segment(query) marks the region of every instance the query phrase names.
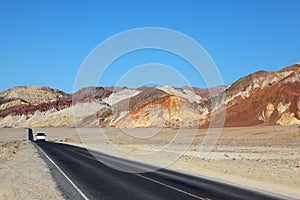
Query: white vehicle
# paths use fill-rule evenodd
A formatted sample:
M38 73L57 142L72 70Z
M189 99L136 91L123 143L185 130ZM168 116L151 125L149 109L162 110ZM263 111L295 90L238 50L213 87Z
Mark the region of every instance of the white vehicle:
M46 139L46 134L43 132L38 132L36 135L36 141L45 141Z

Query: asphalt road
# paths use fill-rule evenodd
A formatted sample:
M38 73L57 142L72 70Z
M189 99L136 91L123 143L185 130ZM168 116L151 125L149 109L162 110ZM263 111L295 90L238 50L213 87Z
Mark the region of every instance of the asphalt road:
M40 150L41 154L47 154L42 156L48 164L52 166L51 170L63 194L66 199L111 199L115 200L120 199L151 199L155 200L164 199L170 199L174 200L185 199L209 199L224 200L228 199L232 200L237 199L283 199L283 197L276 197L269 194L239 187L205 178L185 174L164 169L152 172L138 174L123 172L110 167L103 163L114 166L125 167L130 170L147 169L151 168L151 166L115 157L105 154L99 152L95 152L97 159L92 155L86 149L70 145L50 142L38 142L37 145L43 150ZM98 161L100 158L101 162Z

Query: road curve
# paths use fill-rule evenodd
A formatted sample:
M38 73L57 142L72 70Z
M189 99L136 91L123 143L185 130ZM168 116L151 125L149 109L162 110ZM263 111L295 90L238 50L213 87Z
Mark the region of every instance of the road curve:
M203 200L210 199L216 200L252 199L256 200L261 199L265 200L284 199L284 197L278 197L273 195L239 187L203 178L169 170L163 169L157 171L137 174L123 172L107 166L101 162L111 165L131 168L135 170L147 168L151 168L151 166L115 157L95 151L92 156L86 149L70 145L51 142L38 142L37 144L47 156L61 170L60 175L63 173L82 194L77 196L83 199L147 199L151 200L168 199L176 200L183 199L199 199ZM63 196L68 197L68 193ZM97 159L93 156L96 155Z

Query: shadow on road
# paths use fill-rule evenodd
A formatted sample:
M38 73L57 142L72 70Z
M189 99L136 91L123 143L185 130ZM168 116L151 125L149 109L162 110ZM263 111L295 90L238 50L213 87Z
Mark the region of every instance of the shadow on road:
M26 129L28 130L28 140L33 141L34 140L33 135L33 130L30 128Z

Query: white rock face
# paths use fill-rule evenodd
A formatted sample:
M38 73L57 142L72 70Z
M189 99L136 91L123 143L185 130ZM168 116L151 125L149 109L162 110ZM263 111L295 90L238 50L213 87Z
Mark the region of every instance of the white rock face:
M4 126L11 127L17 127L19 125L23 124L26 120L26 116L22 115L23 116L14 116L10 115L4 118L0 118L0 127L6 127Z
M201 98L200 96L195 94L193 91L189 90L177 89L173 87L169 86L157 86L156 88L161 90L169 94L173 95L186 99L190 102L192 103L194 102L198 102L202 100L202 96Z
M291 83L295 82L299 82L300 78L300 73L298 73L293 76L284 80L284 83L293 82Z
M289 109L290 105L290 103L284 105L281 101L277 106L277 110L279 113L280 114L284 113L285 112Z
M80 123L84 118L94 114L95 115L97 111L107 106L94 102L90 102L88 103L84 103L76 104L75 106L58 111L38 112L37 112L29 119L25 121L21 124L21 127L41 127L39 126L45 127L49 126L50 127L60 127L64 126L71 127L75 127L77 123ZM18 127L17 123L15 126ZM92 122L90 123L94 123L96 122Z
M122 111L116 119L112 119L114 120L110 122L113 123L120 121L118 120L120 120L130 112L128 111L123 111L123 113Z
M281 72L279 73L270 73L266 76L262 76L260 77L254 78L247 88L244 89L244 90L237 93L233 96L227 97L226 101L227 103L231 101L235 98L239 96L241 96L243 100L244 99L249 97L253 89L262 89L271 84L284 80L283 83L292 82L299 82L300 78L300 74L299 73L294 75L292 78L286 78L290 75L296 71L290 70L288 71ZM228 88L232 85L230 85L226 88ZM298 72L300 70L300 66L299 68Z
M288 113L284 113L280 116L282 117L275 123L282 125L292 125L296 124L300 125L300 120L296 118L295 119L294 113L292 113L286 112Z
M107 98L103 99L103 101L110 105L116 104L117 103L125 99L127 99L139 94L142 91L131 89L123 89L115 93L113 93Z
M265 120L268 121L271 117L275 109L275 106L271 103L269 103L266 107L265 112L264 116L265 114Z

